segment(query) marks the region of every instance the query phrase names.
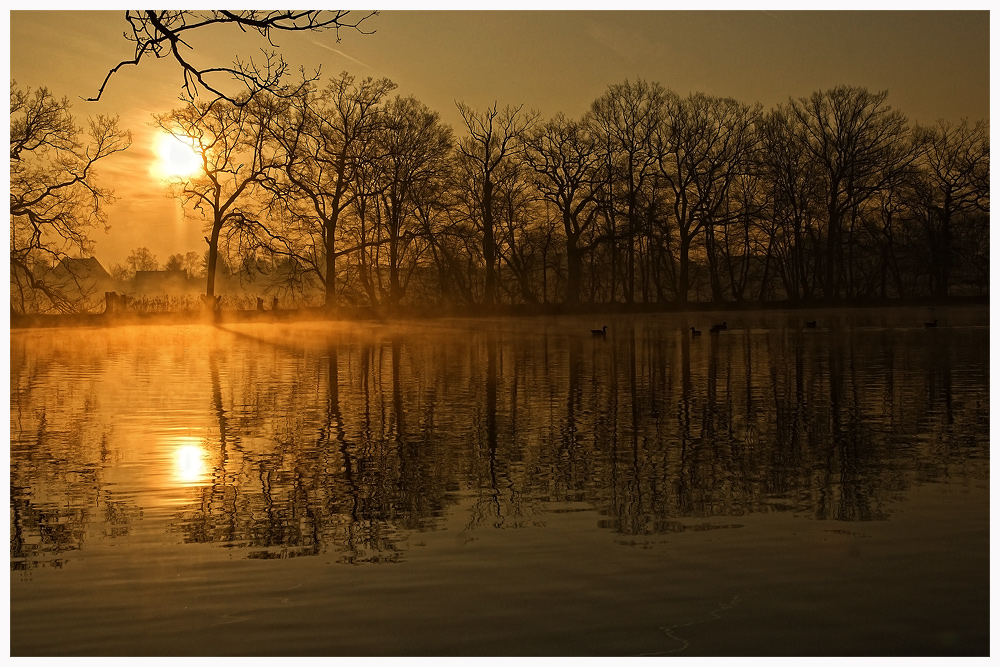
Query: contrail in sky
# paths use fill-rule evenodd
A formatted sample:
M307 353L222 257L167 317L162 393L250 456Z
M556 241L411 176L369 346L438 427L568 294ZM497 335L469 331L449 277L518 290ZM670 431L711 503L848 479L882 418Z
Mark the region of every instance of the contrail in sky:
M775 13L775 12L764 10L759 10L763 13L778 21L784 23L792 28L797 28L794 24L786 19L780 15L780 12Z
M369 65L346 54L339 50L321 42L316 40L312 40L314 44L329 50L351 61L360 65L365 68L372 69Z

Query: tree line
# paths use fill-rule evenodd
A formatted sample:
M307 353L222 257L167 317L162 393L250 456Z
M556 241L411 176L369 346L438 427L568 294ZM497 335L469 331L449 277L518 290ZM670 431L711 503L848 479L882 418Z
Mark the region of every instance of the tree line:
M697 92L685 96L643 79L610 85L580 119L558 114L548 120L521 106L474 108L458 102L462 126L457 134L432 110L412 96L399 96L391 80L343 73L326 81L203 101L193 99L154 120L156 126L194 145L203 164L199 174L168 185L190 215L206 221L205 295L216 298L216 275L222 265L303 304L339 306L475 306L487 309L507 304L682 304L692 302L836 301L987 294L989 266L989 125L983 120L918 126L887 103L888 93L843 85L770 108ZM45 257L86 248L86 227L100 222L111 194L92 185L88 170L91 163L127 146L128 136L109 118L92 122L90 143L69 134L68 109L46 91L21 91L11 84L11 292L45 289L31 268Z

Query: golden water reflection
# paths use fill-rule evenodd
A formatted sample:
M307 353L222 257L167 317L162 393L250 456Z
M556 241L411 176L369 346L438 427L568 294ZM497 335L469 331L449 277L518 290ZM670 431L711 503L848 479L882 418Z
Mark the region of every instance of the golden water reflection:
M927 331L921 326L843 326L804 332L765 318L718 336L690 339L683 318L641 317L614 328L605 341L576 334L588 328L575 320L418 326L257 325L224 329L193 327L12 334L11 459L12 564L23 569L81 550L95 532L98 540L130 534L140 521L163 541L224 545L254 559L332 553L343 563L399 561L409 534L442 528L449 513L472 497L471 508L461 520L467 531L535 526L547 512L582 505L600 513L595 529L627 537L695 530L722 516L720 527L739 525L738 516L783 511L814 520L867 521L891 519L891 507L913 484L988 479L988 328L978 324ZM178 436L179 424L194 424L200 429ZM176 490L153 502L153 495L168 486Z

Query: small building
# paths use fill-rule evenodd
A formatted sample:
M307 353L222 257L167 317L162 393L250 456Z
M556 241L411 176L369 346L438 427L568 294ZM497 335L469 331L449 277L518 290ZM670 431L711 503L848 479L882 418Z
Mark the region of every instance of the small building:
M71 300L82 300L96 295L103 299L104 291L115 290L115 282L109 273L95 257L75 258L66 257L61 259L57 265L51 269L45 277L45 282Z

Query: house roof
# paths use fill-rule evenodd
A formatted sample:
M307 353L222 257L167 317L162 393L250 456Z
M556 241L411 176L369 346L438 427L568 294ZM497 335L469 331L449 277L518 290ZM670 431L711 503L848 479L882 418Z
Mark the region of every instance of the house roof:
M99 261L94 257L77 258L63 257L53 271L56 275L65 276L71 275L79 279L100 279L111 280L111 276Z

